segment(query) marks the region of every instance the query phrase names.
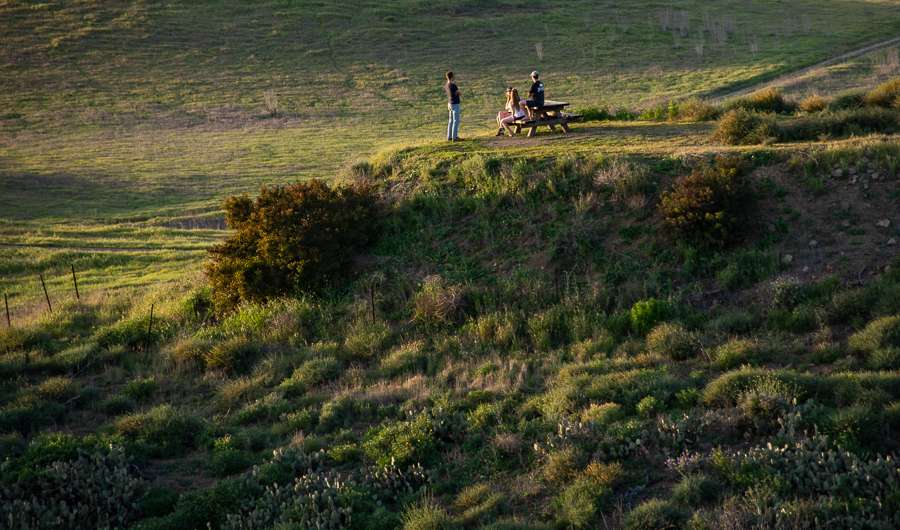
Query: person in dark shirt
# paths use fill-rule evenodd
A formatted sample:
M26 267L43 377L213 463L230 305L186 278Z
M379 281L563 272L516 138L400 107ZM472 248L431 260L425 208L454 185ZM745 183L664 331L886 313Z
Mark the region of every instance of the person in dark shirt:
M534 118L533 110L542 108L545 100L544 95L544 85L539 79L540 75L538 71L532 71L531 76L532 84L528 93L528 98L523 103L530 119Z
M454 75L452 71L448 71L445 75L447 81L444 88L448 98L448 109L449 113L447 133L447 137L448 141L460 141L458 136L460 121L460 92L458 87L454 81Z

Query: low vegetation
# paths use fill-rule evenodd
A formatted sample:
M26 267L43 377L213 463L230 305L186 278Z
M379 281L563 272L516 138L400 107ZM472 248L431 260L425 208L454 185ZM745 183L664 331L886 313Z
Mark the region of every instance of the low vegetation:
M425 147L371 162L357 177L367 179L367 201L377 206L378 232L357 223L376 219L374 209L331 211L364 200L357 188L316 184L263 190L264 199L228 201L236 238L267 248L282 264L297 256L325 256L308 269L284 265L284 282L263 284L266 290L235 296L216 281L60 307L58 311L2 333L0 443L6 456L0 481L4 517L18 516L24 528L130 527L142 529L269 528L711 528L727 519L738 527L794 527L811 519L842 527L891 527L900 479L894 459L900 438L900 263L885 254L861 284L854 263L821 275L793 276L799 271L778 255L801 252L791 238L801 228L775 223L792 205L830 197L830 191L801 184L814 176L845 186L836 176L864 162L890 176L871 184L890 186L896 177L885 169L898 153L890 141L824 151L758 152L716 157L498 157ZM311 200L321 215L296 218ZM284 262L274 250L288 244L293 251ZM327 231L345 246L312 236ZM210 253L211 264L223 260L222 247Z

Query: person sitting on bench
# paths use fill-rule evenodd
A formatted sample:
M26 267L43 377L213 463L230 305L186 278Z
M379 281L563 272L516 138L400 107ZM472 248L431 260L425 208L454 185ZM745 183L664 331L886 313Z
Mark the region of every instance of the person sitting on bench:
M544 96L544 85L539 79L539 72L534 70L531 74L532 85L528 93L528 98L523 102L523 106L528 114L530 120L534 120L534 110L539 110L543 107L545 99Z
M504 129L508 136L513 136L514 134L510 126L517 120L525 117L526 113L521 106L521 101L517 89L511 87L507 89L507 100L505 110L498 113L498 123L499 127L497 135L503 135Z

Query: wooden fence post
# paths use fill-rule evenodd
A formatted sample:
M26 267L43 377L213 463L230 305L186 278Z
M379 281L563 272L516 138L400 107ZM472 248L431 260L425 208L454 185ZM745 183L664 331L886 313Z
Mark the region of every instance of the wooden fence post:
M44 279L43 275L44 274L40 273L40 280L42 285L49 311L52 313L52 307L49 296Z
M148 325L147 336L148 334L148 339L152 332L153 318L154 304L151 304L149 320Z
M80 301L80 295L78 287L77 279L75 270L73 264L71 264L71 269L73 282L77 301Z
M8 297L7 293L4 293L4 299L7 323L9 328L11 328L11 321L9 308L8 301Z

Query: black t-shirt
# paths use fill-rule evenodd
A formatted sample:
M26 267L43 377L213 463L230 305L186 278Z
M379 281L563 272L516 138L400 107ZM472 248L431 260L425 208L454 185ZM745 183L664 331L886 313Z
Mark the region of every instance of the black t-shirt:
M448 102L451 104L460 104L460 97L457 85L452 82L448 82L444 87L448 97Z
M544 87L542 82L538 80L538 81L533 82L529 91L529 97L533 102L537 106L542 106L544 103Z

